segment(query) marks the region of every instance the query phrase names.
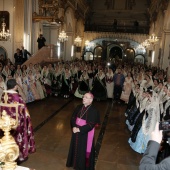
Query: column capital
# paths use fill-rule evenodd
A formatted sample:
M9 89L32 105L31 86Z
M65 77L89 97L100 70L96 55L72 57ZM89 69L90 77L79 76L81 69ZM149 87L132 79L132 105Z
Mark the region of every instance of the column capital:
M166 34L170 34L170 29L163 29L163 32Z

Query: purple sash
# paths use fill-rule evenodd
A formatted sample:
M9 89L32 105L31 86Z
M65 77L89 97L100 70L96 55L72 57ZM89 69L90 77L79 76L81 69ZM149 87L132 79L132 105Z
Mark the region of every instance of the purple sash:
M91 151L92 145L94 134L94 127L92 130L88 132L87 142L86 153L86 165L88 168L89 164L89 159ZM86 120L81 119L77 117L76 122L76 123L78 126L82 126L87 124L86 121Z

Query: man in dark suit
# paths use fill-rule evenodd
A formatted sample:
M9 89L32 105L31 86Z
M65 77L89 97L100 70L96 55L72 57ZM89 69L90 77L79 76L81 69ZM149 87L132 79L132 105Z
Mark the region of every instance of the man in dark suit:
M24 50L24 46L21 46L21 51L20 51L23 59L23 63L27 61L28 60L28 56L27 55L31 56L31 55L25 48Z
M124 75L122 73L122 69L118 68L117 71L118 72L114 75L113 79L114 83L114 102L116 102L120 103L120 98L122 91L123 86L125 79Z
M15 62L15 66L20 65L23 63L23 58L21 52L19 48L18 49L17 47L16 52L14 55Z
M155 129L151 134L151 139L148 143L148 146L146 150L140 163L140 165L139 170L169 170L170 168L170 157L168 157L162 161L158 164L156 164L156 160L159 149L160 148L160 144L162 140L162 131L159 130L159 123L157 123Z
M38 44L38 49L40 49L44 46L45 46L46 39L44 38L42 34L40 34L37 40Z

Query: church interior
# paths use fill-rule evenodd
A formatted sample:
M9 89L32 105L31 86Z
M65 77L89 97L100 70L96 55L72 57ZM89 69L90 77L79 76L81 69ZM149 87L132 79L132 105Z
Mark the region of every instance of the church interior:
M109 65L115 62L134 63L145 65L149 68L154 67L161 69L168 70L166 74L170 75L170 69L166 69L170 66L170 0L103 0L0 0L0 63L14 63L10 65L16 66L19 65L28 67L39 64L43 67L48 64L55 65L66 63L67 68L73 69L68 63L72 62L103 63ZM36 151L29 155L28 159L18 164L19 168L34 170L65 170L73 168L66 167L66 162L70 144L71 134L70 120L76 106L82 103L82 99L78 98L73 95L68 97L67 95L63 96L47 95L47 97L40 100L26 103L31 119L34 134ZM138 170L142 155L132 150L128 143L130 132L127 127L125 113L127 106L126 104L116 104L110 99L100 101L94 100L94 105L100 112L100 124L95 131L95 170ZM16 60L15 55L22 46L29 52L26 60L20 62ZM40 49L38 39L41 34L45 39L45 43ZM4 65L0 66L3 70Z

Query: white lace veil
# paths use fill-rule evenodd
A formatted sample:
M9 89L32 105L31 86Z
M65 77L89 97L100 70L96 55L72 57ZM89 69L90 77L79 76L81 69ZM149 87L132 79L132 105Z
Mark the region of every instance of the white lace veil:
M147 108L146 107L147 114L148 112L148 116L146 119L146 112L143 118L142 127L143 132L145 135L149 135L155 128L156 124L156 122L159 122L160 120L160 116L159 101L157 94L153 91L152 98L151 96L151 101Z

